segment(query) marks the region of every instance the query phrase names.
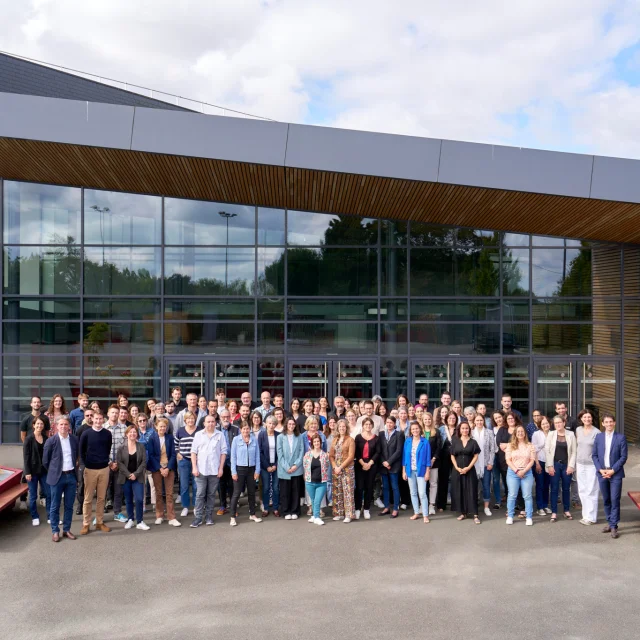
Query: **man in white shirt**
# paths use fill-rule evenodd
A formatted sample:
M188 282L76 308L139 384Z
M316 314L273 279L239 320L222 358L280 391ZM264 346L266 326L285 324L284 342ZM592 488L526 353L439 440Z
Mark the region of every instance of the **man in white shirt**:
M374 425L372 432L376 435L378 435L380 431L384 429L384 422L383 418L377 415L374 415L374 404L372 400L366 400L364 403L364 415L360 416L357 421L356 426L360 428L360 433L362 429L362 423L366 417L372 418Z

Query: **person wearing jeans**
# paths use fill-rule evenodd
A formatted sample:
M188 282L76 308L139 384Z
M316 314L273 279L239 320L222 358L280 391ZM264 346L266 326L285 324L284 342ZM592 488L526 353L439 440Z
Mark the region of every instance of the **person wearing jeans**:
M198 429L196 426L196 417L193 413L189 412L184 415L184 425L177 430L174 437L177 454L177 465L179 480L180 495L182 507L181 517L186 517L190 509L195 507L197 492L195 478L192 473L191 453L190 452L194 437ZM215 423L216 416L213 416Z
M420 501L422 506L422 514L424 523L429 523L428 512L428 501L426 493L427 483L430 477L431 453L429 441L422 436L422 429L418 421L412 421L409 427L410 435L405 440L403 452L403 479L408 480L410 488L412 505L415 513L410 519L417 520L420 516Z
M533 526L533 499L532 495L534 479L532 469L536 459L535 448L529 442L525 427L519 424L515 429L505 451L505 457L507 464L507 486L508 490L507 505L507 515L506 524L513 525L515 508L519 490L521 491L525 503L526 519L526 526Z
M536 483L536 504L539 516L551 515L552 511L549 507L550 499L550 484L551 478L546 470L546 462L545 449L546 437L550 430L551 424L549 420L546 416L542 416L532 437L532 443L536 451L537 458L533 469Z
M303 464L305 485L312 504L312 515L308 522L318 525L325 525L321 517L320 509L322 501L326 494L327 488L327 484L331 467L329 457L327 453L323 451L322 447L323 443L319 433L312 435L311 447L303 457Z
M236 517L239 499L246 486L248 496L249 520L259 523L263 520L255 514L255 505L256 483L260 476L260 452L257 441L249 425L245 422L240 430L240 435L233 440L231 451L231 471L234 487L230 508L230 526L237 526Z
M271 503L275 516L279 518L279 483L277 469L278 465L277 452L277 440L280 434L275 430L276 424L276 418L273 416L268 416L265 420L266 429L261 431L258 435L258 443L262 465L260 473L262 482L262 497L263 507L262 517L267 517L269 514L270 496L271 494Z
M45 432L45 423L41 417L36 417L32 423L33 432L26 436L23 447L24 473L29 489L29 505L33 527L40 524L37 506L38 485L46 499L46 511L48 516L50 509L50 495L49 486L46 481L47 473L42 463L45 443L47 439Z
M551 506L552 512L550 522L557 522L557 506L560 483L562 485L562 500L565 519L572 520L570 495L571 478L575 469L577 454L577 441L574 433L566 429L566 421L563 416L557 415L553 418L554 431L550 431L546 438L545 447L546 469L551 478Z
M118 473L119 471L118 482L123 486L126 503L127 519L124 529L130 529L135 525L138 530L150 530L143 520L144 485L146 478L146 452L145 445L138 441L138 430L136 426L130 424L125 431L125 443L117 450Z
M193 439L191 450L192 473L196 480L197 493L194 514L195 518L189 527L196 528L201 525L204 517L206 525L214 525L213 515L215 503L215 495L218 488L219 480L222 476L228 451L225 437L222 431L216 430L215 418L209 414L204 421L204 429L197 432Z
M160 418L155 421L156 432L150 436L148 447L147 467L151 472L156 494L156 514L155 525L162 524L166 503L166 512L169 526L180 527L181 523L176 519L173 496L174 479L177 466L176 453L174 437L168 434L169 421L165 418ZM166 499L163 501L163 488Z
M490 508L492 473L496 455L496 447L495 438L493 432L486 428L486 423L484 417L478 413L473 420L473 430L471 434L472 438L478 442L481 451L476 462L476 472L481 483L484 506L484 512L487 517L492 515Z
M389 515L393 518L397 518L400 501L399 476L402 467L402 457L405 438L403 432L397 428L395 419L389 416L385 421L385 428L379 435L381 454L380 474L382 481L383 499L384 509L379 512L379 516ZM393 496L393 506L390 512L390 492Z

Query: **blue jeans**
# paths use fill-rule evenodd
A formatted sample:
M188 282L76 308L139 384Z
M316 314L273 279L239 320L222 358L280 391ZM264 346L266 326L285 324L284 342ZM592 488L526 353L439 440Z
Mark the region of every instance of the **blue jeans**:
M56 485L50 486L51 498L51 503L49 517L53 533L59 533L60 507L62 497L64 496L63 532L70 531L73 513L73 507L76 496L77 481L75 471L68 473L62 473L61 477Z
M192 461L184 458L178 461L178 471L181 503L183 508L195 508L197 490L195 478L192 473ZM191 500L189 490L191 487Z
M572 476L566 474L567 464L556 462L554 465L555 474L550 476L551 492L551 508L553 513L557 513L557 507L560 482L562 485L562 500L564 513L570 511L571 504L570 501L570 489Z
M490 472L485 468L484 470L481 484L482 488L482 497L484 502L490 502L491 496L491 485L493 474L493 468Z
M536 473L534 464L534 473L536 484L536 503L538 511L549 507L550 499L550 491L551 477L546 471L545 466L545 462L541 462L541 473ZM556 505L557 503L557 496L556 498Z
M606 519L608 524L612 528L617 528L620 517L620 501L622 489L622 473L619 472L609 479L604 479L599 472L597 475L600 489L602 494Z
M383 493L383 502L387 510L390 506L390 488L393 496L393 502L392 511L398 511L400 502L399 473L392 473L390 472L386 474L381 474Z
M260 472L262 483L262 500L265 511L269 511L269 505L270 487L272 487L272 508L274 511L279 510L279 482L277 474L277 470L271 473L262 468Z
M138 525L143 519L144 484L134 480L126 479L124 486L124 493L126 502L127 520L134 520L134 503L135 505L135 521Z
M326 483L319 483L305 482L306 488L309 495L313 508L313 517L320 518L320 506L328 488Z
M32 519L39 518L37 507L38 489L39 484L41 491L44 495L46 500L46 512L48 517L50 511L51 495L49 486L46 482L46 473L38 475L32 475L32 479L27 482L29 490L29 506Z
M515 505L519 490L521 490L525 504L526 518L533 518L533 500L532 493L534 480L532 471L530 469L521 479L510 467L507 472L507 484L508 488L507 507L507 515L512 518L514 517Z
M408 478L410 488L411 498L413 509L417 516L420 512L420 500L422 507L422 515L427 518L428 514L428 507L429 505L426 492L427 483L424 476L417 476L415 471L411 471L411 475Z

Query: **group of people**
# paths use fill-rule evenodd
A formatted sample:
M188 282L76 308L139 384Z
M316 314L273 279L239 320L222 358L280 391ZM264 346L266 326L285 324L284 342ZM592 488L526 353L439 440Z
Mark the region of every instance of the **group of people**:
M501 397L501 408L489 411L485 404L464 407L446 391L432 412L425 393L413 404L401 393L390 410L379 396L353 403L338 395L331 406L327 398L301 400L293 397L287 409L282 395L263 391L257 404L246 390L238 401L226 398L224 389L218 389L214 400L189 392L183 401L181 387L175 387L166 403L150 399L140 408L123 395L103 413L99 404L79 393L76 407L67 413L64 397L56 393L44 414L40 397L31 398L31 412L22 419L21 432L24 445L24 479L29 485L29 507L34 526L40 525L37 500L39 486L55 543L62 537L75 539L71 526L76 495L76 513L83 516L80 536L95 531L110 532L104 517L113 508L113 519L128 529L150 530L143 518L149 501L155 511L155 525L181 526L174 504L181 505L181 519L193 512L192 528L215 524L214 514L229 515L230 526L238 526L239 500L246 492L250 521L258 523L271 514L291 521L300 518L305 504L310 523L324 525L325 509L331 508L334 521L370 520L372 503L379 508L378 515L395 518L410 505L414 513L409 518L429 523L431 517L450 508L461 522L468 518L481 525L480 515L490 516L506 502L506 525L521 519L531 526L535 512L557 522L559 497L564 519L572 520L571 505L582 505L582 525L596 524L600 492L607 521L604 531L617 539L624 465L627 458L626 438L616 431L614 415L603 414L600 431L591 410L585 408L575 419L567 414L566 403L557 402L552 418L534 409L531 422L525 426L508 393ZM174 482L179 491L174 501Z

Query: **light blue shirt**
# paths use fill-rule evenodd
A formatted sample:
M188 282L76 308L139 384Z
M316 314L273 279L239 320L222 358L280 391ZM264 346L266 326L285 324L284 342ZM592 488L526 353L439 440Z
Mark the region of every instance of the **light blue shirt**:
M248 445L244 440L241 434L233 439L231 449L231 471L232 475L236 475L238 466L252 467L255 466L255 474L260 473L260 457L257 439L251 433Z

